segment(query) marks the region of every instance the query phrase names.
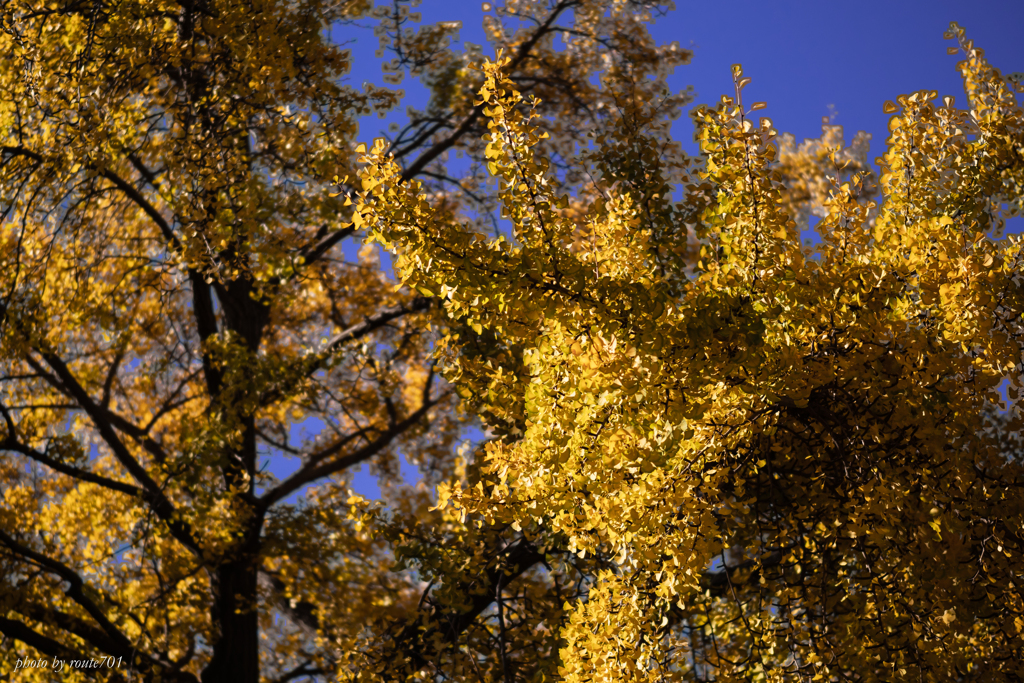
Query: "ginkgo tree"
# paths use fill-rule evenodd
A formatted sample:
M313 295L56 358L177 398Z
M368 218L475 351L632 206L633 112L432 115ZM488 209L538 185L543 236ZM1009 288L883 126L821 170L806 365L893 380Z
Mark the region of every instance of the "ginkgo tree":
M455 448L468 413L456 412L457 396L437 374L435 352L448 318L431 297L400 287L380 268L375 247L347 249L360 237L350 193L374 185L371 176L359 180L358 119L399 106L403 76L419 79L431 95L390 138L392 160L435 214L461 218L483 233L497 224L485 136L489 119L476 93L485 81L481 48L453 49L457 21L420 26L414 3L203 0L18 0L0 5L0 645L0 676L7 680L277 681L382 675L396 664L416 670L438 664L454 646L464 654L458 675L515 676L557 660L557 626L564 598L587 590L575 576L546 571L544 549L508 525L459 524L432 510L434 486L473 469ZM690 95L667 92L665 78L690 52L652 41L646 24L666 8L645 0L508 0L484 11L491 46L510 56L505 76L541 99L547 137L535 149L558 169L558 182L572 192L590 173L575 151L591 137L616 134L620 101L654 102L664 131ZM348 40L358 30L379 41L387 86L351 86ZM385 513L349 490L352 472L362 464L377 475L389 504ZM399 457L410 459L423 472L420 487L400 485ZM415 565L430 556L444 567L443 578Z
M886 104L892 134L878 179L866 164L864 136L845 147L837 127L799 146L745 109L739 68L734 96L694 114L702 157L687 158L669 133L689 94L668 92L664 78L689 52L651 40L645 25L666 8L639 0L509 0L484 12L495 61L449 46L456 24L419 25L412 3L69 1L18 1L0 8L0 625L4 676L16 680L288 681L1019 680L1024 677L1019 416L1022 328L1021 241L1000 236L1004 218L1020 210L1024 118L1010 86L954 24L967 108L926 90ZM346 84L352 58L330 28L373 28L390 86L417 77L432 94L389 138L360 147L356 118L398 106L400 89ZM350 492L351 471L363 464L379 475L386 507ZM382 272L372 242L346 259L346 246L365 236L393 251L400 288ZM490 434L484 445L458 447L464 423L475 415ZM421 467L422 485L400 486L400 456ZM799 238L814 213L822 244L808 250ZM285 462L292 473L277 480L266 465Z
M1019 214L1024 190L1024 116L1014 89L954 23L947 34L965 84L966 104L922 90L885 103L890 135L877 179L863 159L864 139L844 149L837 129L799 147L742 104L743 71L734 66L735 94L694 113L701 160L678 156L664 135L656 105L634 98L620 107L617 128L596 134L576 158L592 172L585 182L567 188L560 168L543 152L547 137L545 105L513 80L514 56L487 63L478 102L488 126L484 153L511 235L489 236L436 203L381 139L363 156L353 224L393 252L400 281L441 303L448 320L437 350L442 374L489 427L494 437L439 493L438 507L452 532L510 527L536 550L508 567L508 581L519 579L522 565L544 564L537 576L565 599L545 622L533 610L532 586L516 595L517 624L534 618L534 633L558 636L554 664L505 660L528 636L499 641L503 667L498 674L473 672L481 657L466 646L451 647L430 661L398 657L382 678L601 681L1020 681L1024 674L1024 472L1019 434L1024 338L1024 243L1002 233L1006 217ZM402 548L426 577L447 583L448 558L409 532ZM809 213L821 215L816 247L801 244Z

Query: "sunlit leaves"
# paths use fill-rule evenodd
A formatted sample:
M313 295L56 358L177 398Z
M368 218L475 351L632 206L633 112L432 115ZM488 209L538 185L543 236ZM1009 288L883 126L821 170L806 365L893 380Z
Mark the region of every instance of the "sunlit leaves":
M975 672L986 680L1014 680L1022 653L1021 630L1007 626L1020 607L1021 500L1017 402L1022 352L1019 239L1000 239L1004 207L1019 208L1023 114L1005 82L954 24L970 108L937 107L935 91L920 91L885 104L891 133L877 182L867 166L863 136L844 150L840 129L826 125L821 139L799 146L776 135L770 120L750 121L739 98L748 79L734 66L736 96L694 113L705 165L687 184L683 205L665 213L646 211L667 170L650 165L644 128L624 116L620 138L603 137L589 159L616 159L591 185L592 205L561 212L550 167L534 152L539 135L519 90L503 74L507 61L485 65L481 99L488 122L486 155L516 240L489 239L427 206L418 187L400 182L385 144L371 149L358 210L378 241L396 251L402 280L442 298L453 327L445 340L445 373L479 409L500 438L489 444L479 479L442 485L439 500L464 521L475 515L516 527L555 530L573 555L610 562L591 575L587 600L565 603L559 676L567 680L893 680L947 680ZM658 266L658 249L684 215L695 223L697 243L675 252L688 263L677 275ZM818 247L803 248L798 228L810 214L820 215ZM1013 405L1002 413L997 385L1008 378Z
M507 57L502 74L482 71L484 48L457 44L459 20L421 26L414 2L164 2L7 3L0 12L0 473L1 630L22 654L124 654L148 680L244 680L418 675L443 664L452 677L554 674L562 604L585 593L579 578L603 561L569 555L553 531L526 524L488 526L433 507L433 486L456 475L476 484L484 448L455 454L454 439L474 409L508 435L522 434L537 402L510 391L543 359L511 343L489 306L500 305L522 338L546 325L566 292L597 287L614 296L625 272L657 271L678 290L687 279L676 257L690 246L669 195L684 162L678 147L657 139L691 95L667 91L666 76L691 53L653 40L644 26L663 6L612 0L502 3L486 21L493 48ZM427 107L406 109L406 126L389 125L392 159L355 143L357 118L395 110L407 75L431 91ZM421 260L412 249L395 259L400 272L423 271L412 287L397 289L374 244L352 244L364 229L389 248L412 236L415 222L425 246L450 249L447 259ZM384 85L351 86L347 32L366 29L380 46ZM603 228L618 222L650 226L651 263ZM466 390L462 413L437 371L435 352L450 360L448 377L479 377L486 391ZM347 490L360 466L376 476L387 506L374 505ZM642 297L643 308L593 300L612 319L662 313L666 301ZM596 369L595 346L576 336L552 341ZM599 200L582 180L596 176L634 188ZM510 284L525 276L537 286L529 296L504 297ZM494 265L491 282L448 278ZM619 128L619 113L628 111L647 138ZM501 206L522 230L501 239ZM403 483L402 460L420 469L422 482ZM573 155L591 139L601 154L581 160ZM573 248L570 256L546 249L551 236ZM458 319L451 320L427 296L446 300ZM493 97L477 95L485 81L494 83Z

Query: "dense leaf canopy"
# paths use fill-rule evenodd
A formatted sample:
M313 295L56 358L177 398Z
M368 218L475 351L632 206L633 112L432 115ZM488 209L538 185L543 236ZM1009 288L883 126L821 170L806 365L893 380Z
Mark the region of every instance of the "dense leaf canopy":
M443 300L448 317L476 332L450 331L443 341L444 373L495 430L477 474L441 487L441 504L455 521L517 528L545 547L593 559L583 599L565 602L557 676L564 681L765 680L1021 680L1023 672L1022 508L1018 402L1024 336L1020 237L1000 238L1004 217L1018 212L1024 178L1024 117L1010 86L954 24L946 38L957 41L969 108L924 90L885 104L891 131L877 184L854 148L843 150L833 129L798 150L763 118L756 124L742 104L743 70L734 66L735 96L694 114L704 164L697 169L669 155L644 102L623 110L620 127L581 155L596 171L584 208L563 192L551 163L535 151L545 133L520 104L534 101L504 75L508 58L484 66L488 78L480 93L490 128L486 152L514 238L490 240L435 209L415 182L405 183L382 141L368 152L355 222L395 252L402 281ZM820 207L820 245L802 247L797 219ZM1008 379L1009 408L996 389Z
M455 445L464 421L451 388L434 372L440 308L382 273L374 247L347 249L357 239L352 204L336 192L335 178L357 177L357 120L401 103L399 88L351 85L347 36L362 30L380 42L388 83L410 74L430 89L430 98L390 140L404 179L419 178L435 209L491 226L494 205L481 138L488 128L475 94L483 82L481 50L453 51L454 22L420 26L410 3L293 1L19 0L0 7L0 609L4 674L20 680L156 680L249 682L382 674L385 662L433 662L440 646L458 642L493 671L493 598L498 564L524 558L516 591L539 596L529 616L504 619L509 634L557 622L562 603L549 594L557 582L533 569L543 557L511 529L440 524L441 513L430 511L435 485L457 475ZM642 2L561 0L547 4L512 0L488 15L486 27L493 47L511 55L508 77L542 99L550 137L538 151L559 165L567 187L587 175L573 155L577 142L617 126L616 101L629 96L659 102L667 123L689 96L666 93L664 78L690 53L651 41L645 23L664 8ZM423 552L448 553L443 585L412 568L394 567L404 533L421 539ZM378 476L390 505L386 516L349 490L352 470L363 465ZM115 669L25 667L26 662L104 658L118 659ZM398 462L402 455L421 467L423 484L402 487ZM547 663L555 654L550 636L533 659Z
M485 19L496 59L450 49L455 23L421 26L411 3L202 0L18 0L0 8L0 629L5 670L19 680L275 681L1014 680L1024 679L1021 468L1017 404L1024 339L1021 240L1000 237L1004 218L1020 209L1024 118L1011 86L954 25L968 100L966 110L923 91L888 104L891 135L880 178L868 169L863 136L846 148L837 127L799 146L744 108L740 67L734 96L694 114L702 157L687 158L669 132L690 94L669 92L665 79L690 53L651 41L645 26L666 8L640 0L508 0ZM378 36L389 84L418 77L432 95L391 137L360 146L357 118L398 106L401 90L347 84L352 57L329 30L342 24ZM386 505L375 505L348 488L359 465L379 475ZM487 428L486 443L458 445L470 419ZM393 252L398 284L380 269L375 241ZM817 248L800 244L811 214L821 216ZM419 465L422 483L402 485L400 457ZM92 659L118 663L95 669L70 664ZM1009 407L996 390L1009 379Z

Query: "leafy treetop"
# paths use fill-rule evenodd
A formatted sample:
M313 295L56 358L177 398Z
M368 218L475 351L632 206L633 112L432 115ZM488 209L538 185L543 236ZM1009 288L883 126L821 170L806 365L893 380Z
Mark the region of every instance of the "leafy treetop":
M703 166L666 153L666 140L649 126L657 114L642 101L623 108L618 126L577 157L593 171L588 189L567 194L551 161L536 151L545 138L540 104L508 78L509 57L487 64L479 102L488 121L486 156L513 236L490 238L434 206L418 183L406 181L383 140L366 152L353 222L394 253L401 282L441 301L451 325L440 346L444 375L486 420L494 435L477 469L440 488L440 505L451 524L509 525L552 555L568 551L586 563L579 598L565 600L556 678L567 681L765 680L1019 680L1024 673L1024 619L1020 420L1024 248L1019 237L1000 238L1004 219L1019 212L1024 180L1024 115L1009 84L954 23L946 37L957 42L968 107L924 90L885 104L890 133L877 182L853 147L842 151L834 128L801 149L778 137L769 119L753 120L742 103L743 72L734 66L735 95L694 113ZM797 219L819 210L821 244L802 248ZM1008 408L997 389L1008 380ZM424 571L440 571L427 556Z

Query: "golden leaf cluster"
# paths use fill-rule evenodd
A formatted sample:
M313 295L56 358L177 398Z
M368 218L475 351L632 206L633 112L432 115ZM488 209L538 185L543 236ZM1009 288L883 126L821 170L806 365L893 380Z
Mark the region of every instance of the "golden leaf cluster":
M444 375L485 419L494 436L476 470L439 488L439 505L451 519L480 528L509 526L565 564L567 554L584 564L551 566L552 575L580 573L580 595L563 605L557 668L545 674L563 681L1016 680L1024 673L1023 512L1019 401L1024 337L1020 237L1000 235L1006 218L1019 213L1024 179L1024 114L1010 85L954 23L947 37L957 42L968 103L962 110L928 90L904 96L893 106L881 175L876 180L866 165L863 137L844 150L836 128L799 147L742 108L743 71L735 66L736 96L694 113L703 165L668 154L649 105L624 106L617 130L602 133L577 158L597 172L573 194L539 147L545 135L536 100L509 79L507 56L485 65L479 102L488 121L485 155L510 232L493 238L436 209L417 182L406 182L383 140L366 152L355 223L393 252L400 281L441 302L451 325L440 346ZM798 227L810 211L819 213L820 245L804 248Z

